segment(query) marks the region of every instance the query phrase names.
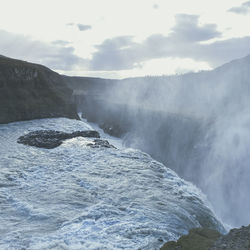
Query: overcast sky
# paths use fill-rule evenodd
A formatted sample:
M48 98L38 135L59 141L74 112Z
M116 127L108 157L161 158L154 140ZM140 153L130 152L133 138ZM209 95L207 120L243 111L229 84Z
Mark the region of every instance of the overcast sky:
M0 54L7 56L39 63L47 66L60 73L71 75L92 76L111 78L121 78L133 76L151 75L174 74L210 69L237 58L243 57L250 54L250 1L232 0L132 0L0 0L1 11L0 18Z

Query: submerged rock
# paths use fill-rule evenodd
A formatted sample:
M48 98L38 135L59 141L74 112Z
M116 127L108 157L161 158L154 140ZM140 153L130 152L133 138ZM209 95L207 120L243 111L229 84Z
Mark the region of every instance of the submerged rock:
M100 138L100 136L98 132L93 130L83 131L78 131L70 133L62 132L63 131L45 130L41 130L37 131L31 132L23 136L19 137L17 142L26 145L33 146L41 148L45 148L50 149L60 146L64 140L69 139L71 139L77 137L85 137Z
M90 143L86 145L89 146L92 148L98 148L102 147L107 148L115 148L114 146L110 144L107 140L97 139L96 139L92 142L94 143Z

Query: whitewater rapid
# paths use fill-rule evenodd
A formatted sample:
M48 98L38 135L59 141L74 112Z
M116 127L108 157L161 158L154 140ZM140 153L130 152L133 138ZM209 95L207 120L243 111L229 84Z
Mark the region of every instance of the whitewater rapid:
M0 249L124 249L158 249L166 241L176 239L193 227L206 226L223 231L223 227L216 219L211 211L204 195L193 185L180 178L171 170L141 151L128 148L119 147L119 142L115 146L119 148L93 148L85 146L92 140L88 138L76 138L65 141L61 146L53 149L44 149L17 144L18 137L32 131L48 129L69 132L92 129L90 125L84 122L62 118L55 118L12 123L0 126L0 212Z

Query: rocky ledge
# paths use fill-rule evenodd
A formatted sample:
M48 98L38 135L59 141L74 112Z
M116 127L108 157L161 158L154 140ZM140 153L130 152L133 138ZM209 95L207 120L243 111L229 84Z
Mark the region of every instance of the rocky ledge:
M71 139L77 137L99 138L100 138L100 136L98 132L93 130L83 131L78 131L70 133L66 133L61 131L47 130L40 130L38 131L34 131L27 134L23 136L19 137L17 142L26 145L33 146L41 148L51 149L60 146L64 140ZM95 146L95 139L94 142L91 146ZM100 146L100 141L99 144Z
M170 241L165 244L160 250L208 250L213 244L221 235L220 233L215 230L202 228L196 228L190 230L188 235L183 235L182 238L181 236L177 242L173 241Z
M222 235L218 232L214 230L203 228L199 228L191 229L188 235L184 235L177 240L179 241L170 241L162 246L161 250L250 250L250 225L247 227L242 227L237 229L233 229L226 235Z
M232 229L228 234L221 237L214 243L210 250L249 250L250 248L250 225L246 227L244 226L240 228L236 229Z

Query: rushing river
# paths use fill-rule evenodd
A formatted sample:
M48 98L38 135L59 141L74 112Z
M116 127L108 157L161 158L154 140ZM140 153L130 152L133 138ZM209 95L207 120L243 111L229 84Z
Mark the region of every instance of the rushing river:
M65 141L61 146L53 149L44 149L17 144L18 137L34 130L50 129L68 132L91 129L90 125L82 121L71 120L64 118L55 118L12 123L0 127L0 249L124 249L158 249L165 241L175 239L193 227L206 226L223 230L222 226L216 219L210 209L205 197L196 187L180 178L171 170L141 151L120 147L116 142L116 148L93 148L86 146L91 140L90 138L76 138Z

